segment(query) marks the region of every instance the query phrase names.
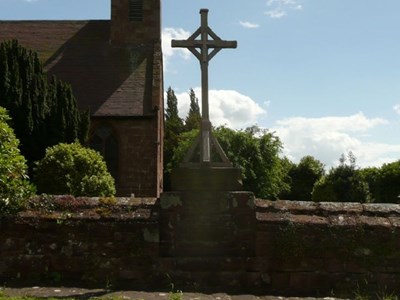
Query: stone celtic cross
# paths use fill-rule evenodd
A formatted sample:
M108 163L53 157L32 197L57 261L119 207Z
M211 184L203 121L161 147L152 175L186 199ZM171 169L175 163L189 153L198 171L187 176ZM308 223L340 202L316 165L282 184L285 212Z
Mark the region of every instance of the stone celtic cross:
M208 26L208 9L200 9L201 19L201 26L186 40L172 40L172 47L187 48L190 52L194 54L199 61L201 66L202 96L202 117L200 134L191 148L185 158L185 163L189 163L190 160L196 147L200 144L200 165L211 165L211 149L213 145L220 156L223 166L231 166L231 165L225 154L217 141L213 136L211 130L211 123L209 119L208 82L208 65L210 60L223 48L237 48L237 41L225 41L218 37Z

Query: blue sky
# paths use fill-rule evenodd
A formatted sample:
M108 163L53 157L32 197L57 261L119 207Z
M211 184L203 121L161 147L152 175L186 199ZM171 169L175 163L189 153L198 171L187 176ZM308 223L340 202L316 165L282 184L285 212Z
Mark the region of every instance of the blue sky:
M199 27L200 20L199 9L209 8L209 26L223 39L238 41L238 48L223 50L210 62L210 115L214 125L226 124L231 127L240 128L255 124L275 131L284 143L284 154L296 162L304 155L313 155L329 166L334 165L342 153L349 151L355 152L359 166L378 166L383 163L400 159L400 41L399 37L400 19L400 0L353 0L349 1L321 0L164 0L163 5L163 33L165 88L171 85L178 95L181 115L185 117L188 107L187 91L192 87L200 97L200 78L199 63L190 53L169 47L171 38L184 39ZM108 19L110 14L110 0L0 0L0 19Z

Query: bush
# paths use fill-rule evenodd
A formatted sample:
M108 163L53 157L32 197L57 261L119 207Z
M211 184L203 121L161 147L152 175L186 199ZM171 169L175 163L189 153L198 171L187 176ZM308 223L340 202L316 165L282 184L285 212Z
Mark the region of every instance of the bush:
M91 149L86 148L77 143L69 144L62 143L47 149L45 157L37 163L35 174L35 182L40 193L57 194L70 194L76 196L111 196L115 194L115 189L114 180L108 171L105 163L101 155L97 152Z
M363 177L360 171L355 164L355 156L350 152L348 156L350 164L346 164L346 159L343 154L340 160L340 165L330 170L329 174L322 177L315 183L312 194L312 200L318 202L322 201L333 202L362 202L360 203L370 202L371 200L368 184Z
M26 160L20 153L18 148L19 142L14 133L7 123L10 119L5 109L0 106L0 214L6 214L15 212L21 209L25 204L26 199L33 195L34 191L34 187L28 181Z

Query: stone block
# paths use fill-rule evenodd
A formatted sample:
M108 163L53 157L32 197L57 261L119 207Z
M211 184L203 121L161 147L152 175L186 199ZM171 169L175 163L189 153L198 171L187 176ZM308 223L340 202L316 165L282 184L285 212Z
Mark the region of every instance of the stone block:
M171 176L171 189L174 191L196 191L200 190L215 191L238 191L242 190L242 187L240 175L240 169L236 168L222 167L203 167L183 168L173 169Z
M274 209L282 211L289 211L293 213L307 213L314 214L316 213L312 213L317 209L317 204L313 202L296 201L288 200L278 200L273 203L274 205Z
M391 223L390 223L389 219L381 217L374 217L364 216L360 216L359 219L359 221L362 226L371 227L387 227L387 228L391 227Z
M352 227L357 225L358 223L358 217L354 215L345 215L341 214L339 215L333 215L328 217L329 221L330 222L332 226L339 226Z
M333 202L322 202L318 203L319 207L319 209L323 215L342 214L361 214L363 211L363 205L360 203L353 203Z

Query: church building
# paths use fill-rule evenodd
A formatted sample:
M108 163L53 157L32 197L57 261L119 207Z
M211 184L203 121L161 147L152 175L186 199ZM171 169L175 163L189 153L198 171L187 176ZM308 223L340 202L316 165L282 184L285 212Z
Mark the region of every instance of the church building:
M158 197L162 190L163 142L163 71L161 41L161 0L111 0L111 20L61 21L0 21L0 41L15 39L23 46L37 52L49 76L55 75L65 82L71 84L80 109L90 109L91 121L89 145L103 154L111 173L115 179L118 196Z

